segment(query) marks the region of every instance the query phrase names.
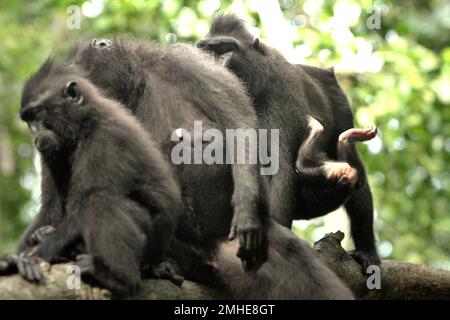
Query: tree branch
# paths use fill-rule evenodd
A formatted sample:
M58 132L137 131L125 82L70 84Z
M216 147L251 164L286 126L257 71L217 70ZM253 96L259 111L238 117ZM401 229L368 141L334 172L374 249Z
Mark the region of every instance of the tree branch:
M443 270L426 266L392 261L383 261L381 268L381 289L368 290L366 283L366 277L362 274L360 265L341 247L340 243L344 236L342 232L330 233L314 244L314 248L321 258L351 288L358 299L450 299L450 272ZM70 276L70 264L61 264L50 266L45 262L41 265L46 280L39 284L29 283L18 275L0 276L0 299L110 299L110 294L106 289L95 288L81 282L78 289L68 289L77 285ZM149 279L144 281L144 298L149 299L224 299L229 298L229 294L186 280L181 288L166 280Z
M352 290L358 299L450 299L450 272L445 270L422 265L392 261L383 261L381 265L381 288L376 290L368 290L366 283L366 277L362 274L360 265L342 248L340 244L344 237L343 232L339 232L327 234L325 237L314 244L314 248L321 258Z

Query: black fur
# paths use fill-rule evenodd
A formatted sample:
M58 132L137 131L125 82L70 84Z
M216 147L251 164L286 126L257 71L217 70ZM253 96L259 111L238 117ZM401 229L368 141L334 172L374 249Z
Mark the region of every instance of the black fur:
M82 43L72 49L66 62L81 65L90 75L93 82L131 109L151 132L159 132L155 135L161 145L169 151L174 143L169 143L172 132L178 128L183 128L192 132L194 119L203 121L203 129L214 128L221 130L256 127L256 118L249 99L239 81L225 69L217 66L194 47L183 44L164 46L147 42L135 41L123 38L114 40L110 47L99 49L91 43ZM261 214L258 210L260 199L258 184L258 167L254 165L223 165L231 170L233 179L233 193L232 202L234 213L231 227L228 221L228 208L215 208L225 220L218 229L228 228L242 239L238 254L247 266L257 268L264 260L264 248L262 242L256 243L253 239L264 238L264 231ZM214 169L201 165L199 170L207 172ZM218 228L208 228L216 234ZM254 244L246 247L247 242ZM246 146L245 154L249 153Z
M232 296L242 298L351 299L352 295L348 288L317 258L312 249L286 229L264 218L261 223L267 228L268 261L256 272L244 272L239 259L235 255L238 246L237 241L230 242L226 239L233 216L233 196L236 192L236 178L229 165L182 165L174 166L176 177L182 191L183 209L177 225L176 236L172 241L165 257L185 278L230 289ZM93 50L93 44L81 44L74 48L66 64L74 65L86 71L86 77L98 87L123 103L128 100L127 108L131 109L156 141L168 161L174 143L169 141L171 132L181 126L191 131L193 120L203 120L204 126L221 128L231 123L231 128L242 125L247 126L254 121L255 116L245 92L240 83L235 77L198 50L186 45L162 46L123 39L113 41L110 47L102 47ZM260 178L252 193L257 192L256 210L265 213L265 185ZM143 94L135 101L122 90L124 83L122 70L128 70L126 80L128 86L134 88L144 86ZM92 264L91 258L82 256L83 263ZM37 230L42 221L37 221L31 229ZM249 175L241 177L243 183L247 183ZM22 243L26 243L30 235L29 231ZM226 118L226 124L222 123L221 116ZM58 221L65 220L60 214ZM298 264L304 265L299 271Z
M325 268L309 247L287 230L283 232L272 232L280 227L269 221L267 225L269 236L268 260L257 273L244 273L236 257L231 264L228 254L236 249L235 241L230 252L228 240L222 240L228 231L232 215L233 175L228 165L180 165L174 167L183 193L185 211L180 220L177 236L182 241L174 241L169 254L172 260L186 278L215 285L221 284L229 288L234 296L252 298L262 297L319 298L352 298L351 292L330 271L322 272ZM120 75L120 69L129 68L139 60L141 64L138 69L128 73L128 80L135 74L133 86L145 80L145 93L134 112L137 116L159 141L164 154L169 155L173 144L167 141L172 130L181 127L191 130L193 120L203 120L210 127L221 127L219 115L225 112L227 117L232 120L232 128L244 126L254 119L255 115L239 81L205 55L190 46L182 44L163 46L121 39L114 41L108 50L94 50L89 46L80 45L73 49L67 64L75 63L89 71L89 78L98 86L112 93L120 89L123 80ZM259 179L258 208L265 213L265 184ZM302 256L311 257L310 263L305 263L303 270L298 271L298 264L305 260ZM113 62L120 59L122 63L116 75ZM264 286L278 288L271 295ZM309 281L311 275L317 280ZM331 287L343 293L338 294ZM244 278L244 284L238 286ZM325 296L323 290L329 292ZM274 259L275 254L280 260Z
M371 192L367 182L364 166L358 155L355 145L351 142L338 147L338 138L341 133L353 127L353 115L346 97L339 86L332 70L328 70L302 65L292 65L276 50L253 38L246 29L243 21L232 15L222 15L215 18L205 39L198 42L197 46L217 56L229 53L224 64L243 81L254 102L254 106L258 116L258 124L260 128L280 128L280 172L270 179L270 212L276 220L283 225L290 227L294 219L307 219L323 215L337 208L344 203L351 220L351 230L356 249L354 256L362 263L363 268L380 262L376 250L373 229L373 209ZM328 160L348 162L357 171L358 179L355 192L350 184L336 182L327 188L326 179L321 179L319 185L313 183L318 174L324 176L323 163ZM307 116L312 116L320 122L325 129L309 151L309 158L297 158L299 150L309 135ZM312 173L302 167L302 163L314 169ZM300 164L299 174L295 172L295 163Z
M306 242L294 235L289 229L271 221L268 225L268 237L271 241L268 252L268 260L256 273L249 275L244 273L239 267L239 260L232 254L238 243L220 242L218 253L213 261L213 265L217 268L234 297L241 299L304 299L308 300L327 299L352 299L352 293L333 272L328 269Z
M139 293L141 278L141 268L149 264L156 267L162 261L175 230L176 217L181 209L181 195L171 169L164 159L159 149L151 137L131 114L117 102L106 97L86 78L86 74L74 66L54 67L49 59L38 72L27 81L23 92L20 114L22 119L28 123L35 144L41 155L42 163L42 207L35 220L24 235L19 252L36 243L36 234L44 224L55 226L54 232L48 232L33 255L52 262L73 254L73 247L82 242L84 255L78 257L77 263L81 267L83 279L92 281L110 290L119 297Z

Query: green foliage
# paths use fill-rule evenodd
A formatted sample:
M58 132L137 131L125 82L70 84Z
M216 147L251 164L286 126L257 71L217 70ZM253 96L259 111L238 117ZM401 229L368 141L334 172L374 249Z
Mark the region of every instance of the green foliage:
M421 262L450 268L450 217L448 213L450 193L450 37L450 4L444 0L410 1L406 7L400 2L391 0L379 1L364 0L310 1L280 0L283 21L292 34L285 37L299 55L304 57L307 63L325 67L335 65L341 85L351 100L357 126L364 126L375 123L380 129L379 140L358 146L368 168L377 211L376 227L382 256L405 261ZM125 0L97 1L44 1L34 2L19 0L0 3L0 102L0 253L11 252L18 237L38 208L36 176L32 161L31 146L25 126L17 117L21 88L28 75L35 71L50 53L60 56L75 40L127 33L165 43L180 41L194 41L205 34L212 14L217 11L236 12L257 27L263 26L261 36L270 38L271 30L265 24L274 15L265 15L261 6L273 4L273 0L263 1L174 0L164 1ZM80 5L86 15L82 17L80 30L70 30L65 25L70 14L66 9L71 5ZM309 239L316 238L312 231L323 225L323 220L317 220L299 234ZM371 29L367 22L377 11L381 10L381 29Z

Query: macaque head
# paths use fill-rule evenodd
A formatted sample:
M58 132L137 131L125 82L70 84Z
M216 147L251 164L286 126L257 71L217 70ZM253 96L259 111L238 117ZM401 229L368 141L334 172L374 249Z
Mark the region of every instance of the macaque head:
M21 101L20 116L28 125L33 142L39 152L45 156L50 156L60 151L66 151L75 146L80 136L83 129L87 124L86 120L90 112L88 104L89 98L85 93L84 87L88 81L81 76L78 72L69 68L54 68L51 60L48 60L35 75L28 80L24 88Z
M266 75L270 70L270 65L267 61L271 49L262 43L247 30L243 21L233 15L220 15L214 19L210 28L209 32L204 39L197 42L195 46L213 55L217 61L222 61L224 65L234 73L246 84L249 91L252 96L258 95L266 87L268 78Z

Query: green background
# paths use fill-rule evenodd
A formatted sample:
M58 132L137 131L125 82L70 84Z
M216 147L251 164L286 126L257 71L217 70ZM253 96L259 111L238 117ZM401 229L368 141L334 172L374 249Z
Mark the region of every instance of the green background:
M39 208L39 189L38 162L25 126L17 115L22 87L26 78L43 63L49 54L62 55L76 40L126 33L164 43L179 41L193 42L205 35L211 17L217 12L233 12L245 19L249 25L259 28L261 38L281 48L286 55L294 61L325 67L335 66L341 84L351 101L358 127L375 124L381 129L378 138L358 146L366 163L375 199L376 217L375 226L382 258L429 264L450 269L449 159L450 155L450 3L444 0L420 1L381 1L359 0L337 1L273 1L220 1L216 0L194 1L146 1L142 0L84 1L0 1L0 254L13 252L18 238ZM311 242L321 237L326 230L330 230L330 221L317 219L308 224L298 222L294 227L297 233ZM67 22L73 21L73 11L67 12L70 5L76 5L82 14L79 29L68 29ZM331 221L331 230L338 228Z

